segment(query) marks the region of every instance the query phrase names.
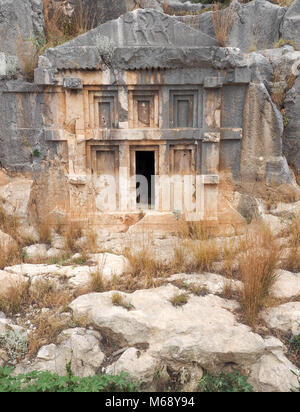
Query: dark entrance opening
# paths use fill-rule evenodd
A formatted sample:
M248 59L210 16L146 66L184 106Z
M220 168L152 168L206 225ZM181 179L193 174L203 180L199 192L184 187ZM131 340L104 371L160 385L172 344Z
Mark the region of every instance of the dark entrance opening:
M136 159L135 157L136 165L136 191L137 189L136 197L136 201L138 206L154 206L155 191L154 182L154 177L152 180L151 177L155 175L155 151L136 151ZM147 185L143 184L143 180L141 180L137 175L141 175L145 177L147 181Z

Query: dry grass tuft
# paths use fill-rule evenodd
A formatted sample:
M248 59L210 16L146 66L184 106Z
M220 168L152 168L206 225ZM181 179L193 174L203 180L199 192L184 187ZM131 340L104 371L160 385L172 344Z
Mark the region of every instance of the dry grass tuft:
M0 248L0 270L4 269L5 267L14 265L18 264L22 262L22 255L20 247L16 245L11 244L11 245L5 248L5 250L1 245Z
M288 245L289 243L289 249L287 255L283 260L284 266L287 270L294 272L298 272L300 269L300 213L296 213L288 227L287 233L289 234Z
M233 3L225 9L220 10L220 4L213 4L213 11L211 15L216 38L219 46L224 47L226 46L230 32L235 20L235 11Z
M106 286L104 281L103 278L102 273L100 269L99 269L96 271L91 273L91 278L88 288L90 292L102 292L106 290Z
M58 335L66 328L66 322L60 318L56 315L50 315L46 313L36 317L32 322L36 328L33 332L29 334L28 339L28 354L33 357L43 345L46 345L51 343L55 343Z
M19 220L15 215L8 215L4 210L2 205L0 205L0 229L4 232L8 234L15 239L19 238L18 237L18 230L20 225Z
M286 98L288 91L292 88L294 84L296 79L296 75L291 72L286 73L286 67L284 66L277 65L274 70L273 79L273 88L271 96L272 100L276 105L283 115L285 115L284 106L284 102Z
M76 241L77 241L82 237L83 233L83 224L77 221L70 220L66 226L64 232L66 250L71 253L82 252L82 248L76 245Z
M10 288L8 292L4 295L0 296L0 310L4 312L7 316L26 311L32 304L39 308L59 309L65 307L74 299L74 295L67 290L63 290L59 288L52 282L48 280L40 280L32 284L29 282L21 282Z
M270 230L266 227L257 225L254 231L245 235L241 248L242 252L239 258L239 273L244 284L242 289L240 298L247 322L254 327L256 323L258 314L269 295L270 290L276 279L276 270L278 266L280 255L280 249Z
M145 288L155 287L155 278L164 277L170 273L170 266L159 261L155 259L151 253L151 249L143 249L135 254L127 251L125 254L129 261L132 269L131 273L131 277L141 280L143 279Z
M191 291L189 292L197 296L205 296L210 293L208 288L207 287L203 285L192 284L188 286L188 290Z
M50 215L46 215L46 216L38 221L38 229L39 237L41 242L44 243L50 244L51 242L51 229L53 221Z
M19 282L14 286L10 287L8 291L4 294L0 296L0 311L4 312L7 315L12 315L18 313L26 306L28 302L29 292L29 284L24 282Z
M207 240L211 238L212 236L212 232L211 228L207 226L204 222L191 222L187 221L182 218L181 217L178 221L176 231L178 236L183 239L202 240Z
M233 286L233 281L230 279L226 279L224 282L223 288L221 294L220 294L223 298L228 299L234 299L236 296L236 291L234 287Z
M206 241L200 241L195 244L191 244L191 249L193 261L191 269L194 271L203 272L203 271L210 272L213 268L213 263L220 258L220 249L217 244L215 240L211 239Z
M40 308L44 308L57 309L65 307L71 302L74 297L68 290L63 290L57 287L54 283L49 280L37 280L30 288L29 294L29 298L27 304L33 304Z

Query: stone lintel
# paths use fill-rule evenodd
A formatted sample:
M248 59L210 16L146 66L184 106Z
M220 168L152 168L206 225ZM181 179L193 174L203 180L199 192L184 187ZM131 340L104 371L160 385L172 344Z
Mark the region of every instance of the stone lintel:
M206 88L219 88L223 86L224 82L224 78L222 77L206 77L204 80L203 87Z

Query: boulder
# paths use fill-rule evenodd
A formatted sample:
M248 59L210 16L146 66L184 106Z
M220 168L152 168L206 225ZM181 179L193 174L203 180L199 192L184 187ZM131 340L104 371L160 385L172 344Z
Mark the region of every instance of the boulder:
M127 258L121 255L117 255L110 253L100 253L98 254L94 254L90 255L91 261L97 265L101 272L104 279L107 280L111 280L114 276L118 277L131 270L130 264Z
M104 360L105 356L100 347L101 335L97 332L80 328L64 330L59 336L57 340L57 344L52 344L41 347L34 361L29 363L24 361L17 366L16 373L26 373L33 370L48 371L62 375L67 375L66 366L71 360L72 369L73 373L77 376L83 377L88 376L95 375L102 364Z
M248 381L257 389L261 392L289 392L298 388L299 384L296 375L300 374L298 369L284 356L282 351L274 350L270 354L263 355L259 362L255 364L251 367L251 373Z
M6 214L10 216L14 215L19 218L24 220L28 219L31 192L33 180L16 178L11 180L7 185L0 186L0 201L2 202L2 206Z
M276 329L286 333L290 333L290 332L294 335L298 335L300 332L300 302L288 302L290 303L283 304L276 307L269 308L262 313L262 317L269 327Z
M47 258L57 258L61 256L62 256L63 251L60 249L54 248L52 247L47 250Z
M117 361L110 365L105 370L107 374L111 374L116 375L122 372L126 372L144 386L149 386L153 382L153 378L155 374L159 369L160 364L159 360L154 358L146 352L141 351L133 347L131 347L124 352Z
M11 289L20 287L20 285L26 281L26 279L23 275L19 274L8 273L7 271L0 270L0 297L4 297L9 293Z
M48 257L47 252L48 247L47 246L46 244L36 244L26 247L24 247L23 250L28 258L33 259L45 259Z
M17 248L17 244L15 240L9 235L8 234L3 232L0 229L0 246L3 252L6 253L10 253L10 250L14 248Z
M3 338L4 338L11 332L21 337L22 335L25 339L27 337L27 333L25 329L22 327L13 323L11 320L7 319L0 319L0 337Z
M277 278L272 288L271 292L274 297L279 298L283 298L283 299L295 297L300 295L300 273L292 273L288 271L284 270L279 270L275 273L277 274ZM299 321L300 323L300 318Z

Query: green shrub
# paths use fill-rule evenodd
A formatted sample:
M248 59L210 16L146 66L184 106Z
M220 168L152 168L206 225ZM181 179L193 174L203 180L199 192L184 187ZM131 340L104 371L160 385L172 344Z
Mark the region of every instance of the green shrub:
M201 380L200 380L198 388L200 392L253 392L253 388L247 381L247 377L243 375L238 372L234 372L228 374L222 373L218 376L213 376L209 374L205 374Z
M26 374L13 375L13 369L8 367L0 368L0 393L9 392L135 392L139 390L138 386L126 373L122 373L119 375L98 375L80 378L73 375L70 362L66 367L67 371L67 376L60 376L47 371L45 372L34 371Z

